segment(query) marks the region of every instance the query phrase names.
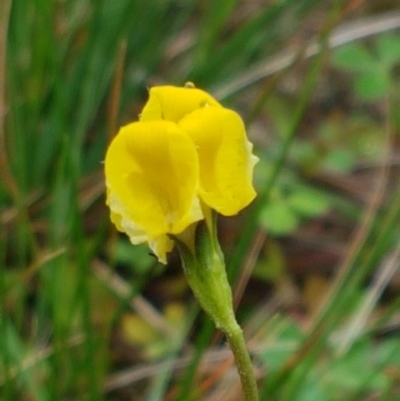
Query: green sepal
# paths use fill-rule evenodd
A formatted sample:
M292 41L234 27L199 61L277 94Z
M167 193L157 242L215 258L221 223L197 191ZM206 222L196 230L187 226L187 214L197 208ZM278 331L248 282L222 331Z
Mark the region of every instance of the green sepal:
M195 296L204 310L214 321L217 327L221 328L225 332L229 331L235 321L232 303L232 295L226 273L223 255L221 251L215 235L215 223L213 228L210 222L202 221L197 224L195 232L194 245L194 254L189 248L181 239L182 237L173 237L180 253L184 267L184 271L190 286Z
M217 327L223 331L234 354L246 401L259 401L257 386L250 357L248 353L242 331L235 318L232 299L232 295L225 268L224 259L216 236L216 214L209 209L205 216L205 220L193 225L177 236L170 236L174 240L180 253L184 269L189 285L202 308L212 319Z
M182 261L183 267L185 273L186 275L186 270L187 266L193 264L196 257L195 255L188 245L178 236L176 236L170 235L170 237L175 243L177 247Z

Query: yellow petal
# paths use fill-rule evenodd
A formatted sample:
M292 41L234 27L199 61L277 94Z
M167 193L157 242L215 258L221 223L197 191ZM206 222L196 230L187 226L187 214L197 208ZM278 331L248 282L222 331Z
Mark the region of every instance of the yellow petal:
M107 188L107 197L106 202L110 209L110 216L111 220L116 226L119 231L127 233L132 243L135 244L146 242L148 237L146 231L140 226L136 224L129 218L129 214L124 206L115 193L110 190L110 188Z
M197 196L198 182L198 159L194 145L190 138L172 122L162 121L132 123L122 128L111 144L107 152L105 162L105 171L108 196L107 200L112 212L111 216L118 229L125 232L129 235L132 242L137 243L147 241L161 260L173 245L165 234L176 234L181 232L192 223L201 219L202 215Z
M157 257L160 262L166 264L167 262L167 253L171 252L174 246L174 242L166 235L162 235L158 237L150 239L148 242L150 248L154 253Z
M252 145L247 139L244 124L239 115L233 111L225 108L207 107L193 112L184 118L178 125L194 140L198 154L200 166L200 188L199 192L202 199L208 206L222 214L228 216L236 214L250 203L256 195L252 182L254 165L258 160L252 153Z
M208 106L222 107L213 97L206 92L197 88L187 87L163 86L159 86L150 88L150 96L148 101L144 107L140 117L140 121L165 120L176 122L180 120L186 115L198 109Z
M118 230L127 234L131 242L135 245L146 242L157 257L160 262L166 264L167 262L167 253L171 251L174 245L173 241L166 235L161 235L155 238L151 238L142 227L134 223L130 218L129 214L114 193L107 189L107 198L106 202L109 207L111 212L110 214L111 220L116 226Z

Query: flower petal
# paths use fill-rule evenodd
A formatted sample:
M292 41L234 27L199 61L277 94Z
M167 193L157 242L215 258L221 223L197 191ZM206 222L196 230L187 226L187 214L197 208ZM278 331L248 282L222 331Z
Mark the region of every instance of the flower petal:
M165 120L177 122L186 115L198 109L208 106L222 107L213 97L206 92L197 88L187 87L163 86L157 86L150 89L150 96L148 101L144 107L140 117L140 121Z
M192 139L196 145L200 166L200 188L199 192L202 199L207 205L224 215L228 216L236 214L245 207L255 198L256 194L252 184L253 168L258 159L252 153L252 145L247 139L244 124L239 115L233 111L225 108L207 107L195 111L182 119L179 125Z
M182 232L186 227L203 218L196 193L198 186L198 159L194 145L190 138L172 122L162 121L132 123L122 128L111 144L106 154L105 165L106 183L108 190L108 203L112 211L112 218L120 231L127 232L133 242L137 243L147 241L153 243L153 249L157 254L157 249L161 247L163 251L172 245L162 236L170 233L175 234Z
M174 246L174 244L173 240L166 235L162 235L158 237L151 239L148 241L150 249L152 250L157 257L160 262L164 264L167 264L167 253L171 252Z
M167 253L171 251L174 245L173 241L166 235L162 235L155 238L150 238L144 229L130 220L128 213L114 193L107 189L107 198L106 202L110 209L111 213L111 220L116 226L118 230L127 234L132 244L136 245L141 243L148 242L150 248L158 258L160 262L166 264L167 262Z
M107 197L106 202L110 209L110 216L111 220L115 225L119 231L127 233L130 239L133 244L139 244L147 241L148 236L143 228L136 224L129 218L129 214L121 202L116 195L107 187Z

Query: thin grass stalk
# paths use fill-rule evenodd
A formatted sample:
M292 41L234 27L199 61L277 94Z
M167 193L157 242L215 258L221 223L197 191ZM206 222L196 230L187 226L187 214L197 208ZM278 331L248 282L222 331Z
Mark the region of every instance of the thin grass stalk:
M17 191L9 166L6 153L5 128L6 102L6 90L5 86L6 78L6 59L7 39L9 15L11 7L11 0L4 0L0 6L0 171L2 175L2 180L8 188L10 194L15 200ZM7 233L4 225L2 225L0 235L0 265L4 267L0 267L0 332L3 333L3 341L0 341L1 366L5 384L3 389L5 401L13 400L13 391L11 381L9 375L11 364L8 349L8 325L6 319L6 305L7 291L5 264L8 239ZM4 212L2 207L1 212Z
M262 394L270 394L287 382L290 389L285 394L288 400L295 396L296 389L300 388L305 376L323 348L326 340L342 316L342 312L355 290L370 271L371 263L371 256L377 248L377 243L366 258L364 247L367 242L374 234L374 226L387 182L388 178L388 172L387 163L383 162L379 174L378 185L371 197L370 204L364 215L363 223L357 232L353 244L344 261L325 301L315 317L313 324L308 334L307 339L296 353L291 357L269 385L264 385ZM391 148L391 133L392 129L389 124L389 106L387 112L387 122L385 132L385 148L386 160ZM293 371L301 364L303 374L293 375Z
M277 181L283 169L289 152L298 128L314 89L322 64L322 52L314 60L306 79L301 92L299 98L290 127L284 138L285 138L276 161L273 166L273 169L264 186L259 193L255 204L245 226L239 241L228 263L228 274L231 281L233 281L237 275L240 267L252 240L257 227L260 213L269 199L270 193Z
M193 386L200 364L202 358L209 345L215 330L213 322L208 318L204 320L199 333L196 340L194 353L191 361L189 365L185 370L185 374L181 381L181 387L180 392L178 396L175 401L186 401L192 398L189 396L192 394L194 386Z

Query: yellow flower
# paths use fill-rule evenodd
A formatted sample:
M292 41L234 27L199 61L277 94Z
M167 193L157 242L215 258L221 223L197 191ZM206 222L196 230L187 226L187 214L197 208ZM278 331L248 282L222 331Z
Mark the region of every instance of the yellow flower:
M210 106L199 109L185 116L178 124L180 128L188 134L196 146L200 168L200 182L199 195L203 202L213 209L225 216L235 215L252 201L256 195L252 182L252 176L253 168L258 159L252 155L252 144L247 139L244 125L239 115L232 110Z
M185 116L196 110L206 107L211 106L222 108L222 106L210 95L206 92L197 88L187 87L163 86L150 88L150 96L148 101L144 107L140 117L140 121L163 120L172 121L176 123L180 121Z
M172 242L165 234L177 234L181 232L192 223L201 219L202 215L197 195L199 168L198 159L195 147L189 136L175 124L168 121L152 121L150 122L135 122L122 128L111 144L107 152L105 162L105 170L107 189L107 202L111 210L111 218L119 230L127 233L131 241L135 244L148 241L155 254L165 263L166 258L165 253L172 249Z
M133 244L147 242L161 262L166 263L166 253L172 249L173 243L168 235L181 233L192 224L203 218L201 203L227 216L236 214L250 203L256 195L252 183L253 168L258 159L252 153L252 145L247 139L243 123L239 115L233 111L225 108L206 92L195 88L163 86L151 88L150 97L144 108L139 121L123 127L112 142L106 154L105 169L107 192L107 203L111 211L111 219L120 231L127 233Z

